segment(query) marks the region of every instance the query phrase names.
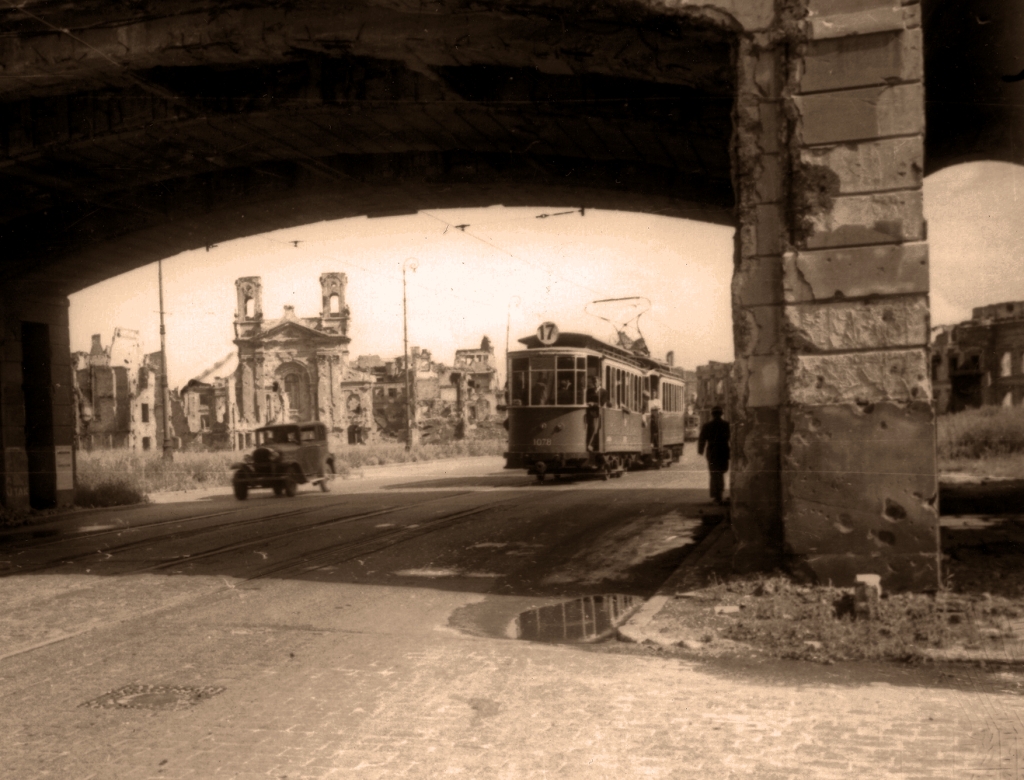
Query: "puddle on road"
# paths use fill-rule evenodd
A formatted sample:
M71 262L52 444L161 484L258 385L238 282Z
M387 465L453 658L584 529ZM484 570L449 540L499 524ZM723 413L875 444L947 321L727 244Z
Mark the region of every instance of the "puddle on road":
M643 599L631 595L615 594L587 596L588 597L523 611L509 623L506 633L509 638L549 642L593 642L607 637L628 617L643 604Z

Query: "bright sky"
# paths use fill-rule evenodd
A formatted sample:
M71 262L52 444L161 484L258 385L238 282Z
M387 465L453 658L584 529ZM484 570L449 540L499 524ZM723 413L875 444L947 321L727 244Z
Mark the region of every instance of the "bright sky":
M297 316L317 316L320 305L319 274L338 270L348 275L347 302L351 310L351 357L375 353L386 359L402 353L402 261L414 257L418 269L408 275L409 343L431 350L436 360L451 363L456 348L477 346L485 333L501 352L510 317L512 348L546 319L566 330L585 331L611 339L612 328L583 311L590 300L637 295L650 299L652 306L639 322L654 356L675 350L677 365L692 368L709 360L732 360L730 293L733 257L732 228L652 215L590 210L540 218L567 208L556 204L545 207L430 211L411 216L324 222L230 242L166 259L164 265L169 384L179 386L233 350L234 280L242 276L262 276L264 317L276 320L286 303L295 306ZM925 180L925 200L931 253L933 325L969 318L971 307L1024 297L1024 167L986 161L946 169ZM157 273L155 263L71 295L71 349L89 350L91 333L99 333L106 347L116 326L139 330L147 353L159 349Z
M242 276L262 276L264 319L278 319L285 304L294 305L297 316L317 316L321 306L319 274L337 270L348 274L347 303L351 310L350 355L377 354L386 359L402 354L402 262L415 257L417 270L407 272L409 343L430 350L436 360L451 364L456 348L477 347L485 334L502 352L510 319L512 349L544 320L555 321L562 330L587 331L612 339L615 331L583 310L593 300L634 295L649 297L652 309L639 320L641 329L655 356L675 350L677 364L692 367L709 359L731 360L732 336L729 294L732 262L732 228L656 216L594 210L537 218L567 209L556 205L534 209L497 207L486 209L432 211L409 216L324 222L238 240L169 258L163 262L169 377L172 387L186 382L234 349L232 323L236 304L235 279ZM106 346L116 325L139 330L147 352L160 348L156 264L119 276L71 296L71 349L88 351L91 333L100 333Z

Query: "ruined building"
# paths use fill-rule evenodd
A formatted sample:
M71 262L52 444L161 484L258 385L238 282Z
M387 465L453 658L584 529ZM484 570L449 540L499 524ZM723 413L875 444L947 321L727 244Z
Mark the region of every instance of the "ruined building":
M404 441L407 427L406 370L403 356L386 362L376 355L349 360L349 309L345 302L347 276L339 273L321 274L322 305L320 317L297 317L292 306L285 306L282 318L265 321L262 310L262 286L259 276L236 279L237 305L234 322L236 351L187 383L180 393L181 409L175 423L183 444L218 449L245 449L253 445L253 431L264 425L296 421L318 420L327 424L334 445L354 445L379 439ZM414 440L426 443L447 440L500 426L494 350L486 336L478 349L457 350L454 369L434 361L430 352L413 346L409 359L414 400Z
M275 320L263 320L261 279L257 276L236 279L237 307L234 323L238 365L233 375L222 384L224 401L218 421L227 426L233 448L243 448L251 444L251 432L262 425L295 421L317 420L326 424L334 445L364 441L373 433L371 388L373 377L348 364L348 330L350 311L345 302L347 276L341 273L325 273L320 276L322 297L320 315L315 317L297 317L293 306L285 306L282 317Z
M936 327L932 332L931 357L932 384L937 412L941 414L989 405L1015 406L1024 403L1024 300L990 305L973 309L971 319L956 325Z
M718 405L723 409L727 417L731 414L730 410L734 399L732 377L733 364L711 361L708 364L696 367L696 389L695 410L701 425L712 419L711 410Z
M497 386L497 367L493 346L485 335L479 349L456 349L454 367L433 361L431 351L414 346L410 350L410 380L414 401L414 440L424 443L439 442L462 437L487 437L504 434L498 409L500 390ZM376 381L373 391L373 412L378 431L385 439L404 440L407 424L406 373L404 356L385 362L376 356L362 356L356 363L373 373Z
M180 414L173 420L180 439L185 446L193 445L208 449L237 449L237 436L241 433L241 444L245 443L245 433L237 430L237 405L230 402L235 396L234 374L237 367L237 355L232 351L200 375L190 380L180 392Z
M137 331L118 327L114 331L110 347L103 348L100 334L93 335L90 352L76 352L72 354L72 378L75 401L75 430L78 446L86 450L114 448L126 448L135 451L161 450L163 446L161 425L162 403L160 385L162 363L159 352L144 355Z
M498 369L493 346L488 337L484 336L478 349L462 349L456 350L451 380L458 393L457 401L462 422L468 428L501 425L497 410L501 397L501 390L498 386Z

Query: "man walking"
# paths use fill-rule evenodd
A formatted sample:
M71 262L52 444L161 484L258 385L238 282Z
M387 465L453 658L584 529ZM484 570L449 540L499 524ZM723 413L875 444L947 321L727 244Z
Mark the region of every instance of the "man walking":
M703 425L700 432L698 442L698 454L703 456L706 448L706 454L710 475L710 495L716 505L721 505L724 488L724 476L727 471L730 457L730 427L728 422L722 419L723 409L717 406L712 409L712 420Z

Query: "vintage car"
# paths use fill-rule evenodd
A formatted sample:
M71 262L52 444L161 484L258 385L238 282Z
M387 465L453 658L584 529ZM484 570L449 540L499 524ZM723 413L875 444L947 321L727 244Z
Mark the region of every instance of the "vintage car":
M246 499L250 488L271 487L276 495L295 496L298 484L307 483L319 484L324 493L329 490L329 482L334 476L334 457L328 450L327 430L324 424L316 422L274 425L261 428L255 432L256 446L252 453L245 456L243 462L233 464L234 473L232 482L235 496L240 500Z

